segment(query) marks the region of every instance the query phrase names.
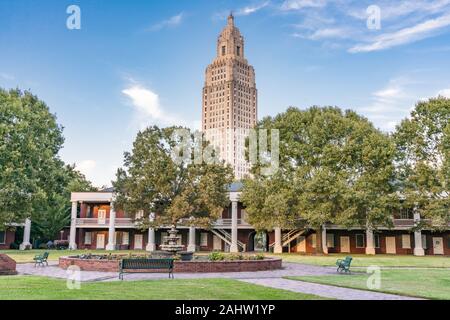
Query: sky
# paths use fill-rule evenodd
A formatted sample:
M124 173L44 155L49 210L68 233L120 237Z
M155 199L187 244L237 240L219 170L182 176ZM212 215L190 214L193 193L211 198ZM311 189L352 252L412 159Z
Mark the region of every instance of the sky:
M76 0L0 0L0 87L28 89L46 102L64 129L65 144L59 155L65 162L73 164L97 186L109 186L123 160L123 152L131 150L133 141L138 131L150 125L166 126L176 124L198 129L201 117L201 95L205 69L215 56L217 37L225 25L227 15L233 10L236 24L245 38L246 58L255 67L258 92L258 118L283 112L287 107L334 106L354 110L370 119L381 130L389 132L403 119L408 116L417 101L439 95L450 96L450 0L415 0L408 1L370 0L168 0L162 1ZM80 9L79 29L73 9L74 4Z

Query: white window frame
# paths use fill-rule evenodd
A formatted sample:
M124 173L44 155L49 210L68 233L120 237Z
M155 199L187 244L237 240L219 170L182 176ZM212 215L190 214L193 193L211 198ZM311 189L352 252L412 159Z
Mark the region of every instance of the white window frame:
M99 224L106 224L106 222L107 210L105 209L98 209L97 214L97 219Z
M0 244L6 244L6 235L7 231L6 230L4 231L0 231L1 232L3 232L3 238L4 239L0 238Z
M90 231L86 232L85 231L84 238L84 245L92 245L92 232Z
M335 235L332 233L327 233L326 236L326 246L329 248L335 248Z
M142 210L138 211L135 215L135 220L138 220L143 218L144 216L144 212L145 211Z
M200 234L200 246L204 246L202 247L208 246L208 233L203 232L201 233Z
M411 235L409 234L403 234L401 235L402 241L402 248L405 249L411 249Z
M316 237L316 234L312 234L311 237L311 244L312 248L316 248L316 242L317 244L316 239L317 241Z
M122 245L129 245L130 243L130 241L129 232L123 232L122 235Z
M365 248L366 246L366 242L364 234L356 234L355 237L355 247L358 248ZM358 245L358 237L362 237L362 239L363 245L361 246Z

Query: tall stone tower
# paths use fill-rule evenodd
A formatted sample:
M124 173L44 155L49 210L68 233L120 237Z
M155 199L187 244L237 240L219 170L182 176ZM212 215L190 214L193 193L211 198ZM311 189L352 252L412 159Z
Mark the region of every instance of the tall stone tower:
M209 141L218 151L220 159L224 160L232 166L237 179L243 178L249 171L250 165L245 159L245 140L249 133L249 129L255 126L257 119L257 91L255 81L255 71L245 58L244 39L241 35L239 30L234 24L234 16L229 14L227 25L218 38L217 45L217 55L213 62L207 68L202 100L202 130Z

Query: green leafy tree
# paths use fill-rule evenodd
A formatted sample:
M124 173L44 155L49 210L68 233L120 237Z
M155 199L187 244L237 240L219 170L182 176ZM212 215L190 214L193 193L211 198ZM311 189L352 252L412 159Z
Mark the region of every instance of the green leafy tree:
M34 216L32 227L32 234L40 239L45 241L58 239L58 232L70 225L71 209L71 204L70 200L71 192L80 192L97 191L97 189L87 180L83 174L76 170L74 166L66 165L60 160L47 180L47 185L46 189L47 195L47 200L44 206L41 207L39 213Z
M420 227L428 226L438 229L446 228L450 222L450 201L449 197L450 183L450 98L439 97L417 103L409 118L405 119L397 128L394 136L397 148L397 170L401 193L404 200L405 206L416 209L422 217L429 221L424 221Z
M342 112L339 108L327 107L313 107L303 111L296 108L291 108L273 118L264 118L256 129L280 129L280 168L276 175L266 177L262 176L258 164L253 169L255 180L246 180L242 198L249 214L251 223L258 223L267 228L269 225L282 227L296 225L313 229L317 232L316 250L320 254L323 249L321 238L322 226L327 223L338 223L346 226L359 225L372 227L381 224L390 224L394 188L393 184L394 174L392 162L395 151L394 146L389 136L380 132L366 119L351 111Z
M46 104L30 93L17 90L7 91L0 89L0 229L5 228L5 224L22 221L26 218L40 213L42 208L46 206L48 195L48 181L59 160L57 155L63 143L62 129L56 122L55 116L50 113Z
M177 128L173 127L161 129L155 126L138 133L131 153L124 153L124 167L118 170L116 179L113 183L116 192L115 207L129 213L143 212L145 217L141 222L141 228L155 227L163 225L177 225L183 218L187 224L206 227L213 221L219 218L224 208L229 202L227 194L227 185L232 182L232 171L230 167L221 164L196 163L192 161L194 152L188 154L185 161L176 161L178 154L178 149L182 142L174 133ZM206 144L195 146L190 150L196 150L200 147L206 148ZM154 221L148 220L150 213L155 213ZM195 133L189 134L192 139Z

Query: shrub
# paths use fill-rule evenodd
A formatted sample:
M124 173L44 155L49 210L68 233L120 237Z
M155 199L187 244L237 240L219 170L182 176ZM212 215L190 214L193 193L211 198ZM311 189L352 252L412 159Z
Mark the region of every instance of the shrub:
M13 250L18 250L20 246L18 243L14 242L10 244L10 249Z
M54 247L55 245L56 249L61 250L67 249L69 246L69 241L67 240L55 240L54 243Z
M211 253L210 253L208 257L210 261L221 261L225 259L225 255L223 253L219 252L213 252Z

